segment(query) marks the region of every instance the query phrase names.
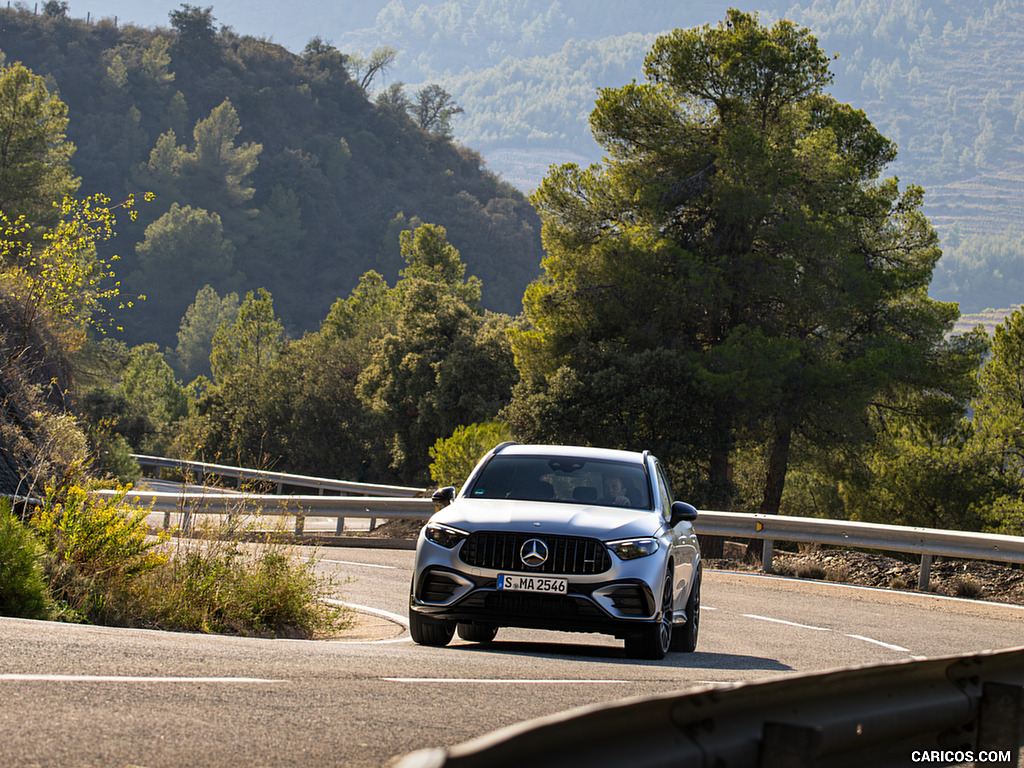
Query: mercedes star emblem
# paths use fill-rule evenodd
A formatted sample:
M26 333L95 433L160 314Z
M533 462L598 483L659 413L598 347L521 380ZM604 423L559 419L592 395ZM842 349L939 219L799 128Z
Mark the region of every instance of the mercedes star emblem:
M523 563L529 567L538 567L547 561L549 552L548 547L544 541L535 538L529 540L524 543L520 550L520 557Z

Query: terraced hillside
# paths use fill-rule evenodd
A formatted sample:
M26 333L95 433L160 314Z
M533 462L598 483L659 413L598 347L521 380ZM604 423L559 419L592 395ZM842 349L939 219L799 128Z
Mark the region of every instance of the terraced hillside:
M979 325L983 326L989 335L993 335L995 327L1001 324L1017 307L998 309L989 309L982 312L962 315L954 328L954 333L964 333Z
M1024 169L1008 169L1007 171L980 174L966 179L928 185L927 190L925 209L932 223L941 234L948 234L954 226L962 236L1024 233Z

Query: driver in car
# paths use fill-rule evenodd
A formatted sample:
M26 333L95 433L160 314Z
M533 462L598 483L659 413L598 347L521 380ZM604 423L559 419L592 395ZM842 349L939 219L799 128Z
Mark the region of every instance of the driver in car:
M630 506L631 502L626 493L626 489L621 478L617 475L609 475L604 478L604 496L597 503L610 506Z

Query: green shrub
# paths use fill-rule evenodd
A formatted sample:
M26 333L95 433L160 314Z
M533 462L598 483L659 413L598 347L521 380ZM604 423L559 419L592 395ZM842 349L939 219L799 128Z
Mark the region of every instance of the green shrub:
M303 558L269 534L253 545L240 540L254 536L245 514L232 515L222 523L204 527L192 538L151 537L146 528L147 509L125 505L123 495L101 500L74 486L61 502L52 497L31 520L45 551L42 561L55 603L54 614L62 620L129 626L261 636L310 637L329 634L346 625L346 613L323 602L331 583L316 575L313 556ZM0 557L15 538L8 526L0 529ZM18 535L32 542L32 530L25 530Z
M0 504L0 615L33 619L45 619L50 617L52 604L41 563L42 549L32 530L25 526L11 510L9 502L3 500Z
M448 439L439 439L429 451L429 455L434 460L430 467L431 478L439 486L460 486L466 479L476 464L483 455L500 443L511 439L511 430L506 424L494 421L458 427Z
M31 519L47 551L46 568L51 590L63 617L101 623L130 624L137 611L134 583L138 577L156 569L166 561L166 556L157 550L161 540L149 538L146 523L147 509L125 506L122 495L111 499L99 499L80 487L72 487L61 502L51 495L42 509Z
M169 629L261 636L309 638L332 633L346 624L344 612L325 603L330 584L316 575L314 557L301 557L267 535L261 543L247 544L234 540L238 522L208 527L199 538L176 541L166 563L143 580L151 624Z

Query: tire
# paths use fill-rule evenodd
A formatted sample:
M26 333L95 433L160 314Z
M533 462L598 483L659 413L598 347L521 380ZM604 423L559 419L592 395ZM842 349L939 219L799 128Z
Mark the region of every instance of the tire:
M451 640L454 634L455 626L453 622L437 620L420 614L414 611L410 611L409 618L410 635L415 643L422 645L438 647L446 646Z
M687 619L686 623L676 627L672 637L671 651L692 652L696 649L699 631L700 611L700 596L702 572L698 570L696 580L686 604L686 611Z
M672 603L673 593L672 574L670 570L666 575L663 591L661 613L660 620L651 623L641 631L633 635L627 636L624 641L626 654L629 658L653 660L663 660L671 647L673 635L673 619Z
M488 643L494 640L498 630L497 626L486 624L463 623L461 622L457 624L457 632L459 637L465 641L481 643Z

